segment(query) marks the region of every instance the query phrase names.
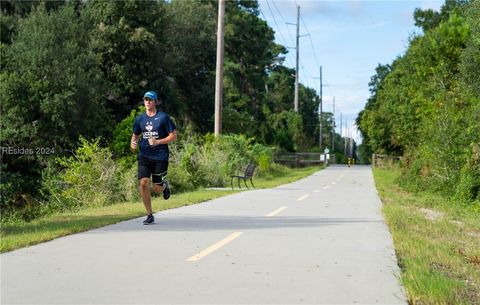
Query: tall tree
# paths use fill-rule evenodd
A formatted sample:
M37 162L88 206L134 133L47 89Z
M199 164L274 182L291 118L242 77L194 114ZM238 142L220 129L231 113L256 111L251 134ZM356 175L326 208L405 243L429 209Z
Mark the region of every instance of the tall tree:
M62 150L73 147L81 133L86 137L100 136L108 134L111 121L102 98L97 93L103 91L103 82L100 71L95 66L94 54L88 48L89 37L88 25L80 19L73 4L68 4L54 11L47 12L43 6L39 6L19 23L18 31L11 45L3 46L3 65L0 74L0 139L2 146L19 151L2 155L2 188L13 183L19 183L21 192L35 192L39 185L37 180L45 162L51 157L60 155Z
M166 30L166 42L165 65L168 75L172 77L174 81L176 107L178 111L178 117L184 121L183 125L192 125L194 129L205 133L213 130L215 74L215 61L216 39L215 33L216 27L216 8L214 3L199 0L191 1L174 0L167 5L167 14L168 24Z
M480 142L480 127L478 123L480 119L480 98L478 94L478 78L475 74L478 69L478 20L480 16L477 1L469 4L464 1L447 1L439 14L440 20L427 29L424 35L413 38L405 55L395 60L385 77L377 77L381 80L375 87L375 92L357 121L369 144L377 152L404 153L405 173L419 185L434 189L449 190L454 189L461 179L471 184L466 189L473 190L480 187L480 176L467 176L474 164L478 164L476 143Z
M27 144L40 146L46 143L67 147L75 143L79 134L90 135L102 134L110 122L102 100L98 95L102 90L101 72L94 66L94 54L88 50L88 32L84 29L86 25L78 17L72 5L66 5L57 11L49 13L40 6L20 24L18 35L6 52L5 68L2 72L1 92L2 127L2 142L15 146L21 146Z
M85 18L89 20L93 27L91 34L91 47L96 55L96 63L100 68L108 85L108 89L104 96L108 101L108 106L115 115L117 122L128 115L133 106L139 104L144 91L154 89L158 91L162 99L168 99L171 93L170 85L167 81L164 69L165 40L163 31L165 27L165 3L160 1L138 1L134 0L112 1L93 0L87 2L84 10ZM170 110L174 110L171 104L164 105Z
M239 1L228 3L225 28L225 68L224 79L225 107L224 122L230 122L225 128L225 132L243 132L250 136L257 135L260 127L258 122L262 122L265 120L262 109L268 72L281 62L279 55L286 52L284 48L274 43L274 31L265 22L258 17L258 2ZM242 127L236 124L243 124Z

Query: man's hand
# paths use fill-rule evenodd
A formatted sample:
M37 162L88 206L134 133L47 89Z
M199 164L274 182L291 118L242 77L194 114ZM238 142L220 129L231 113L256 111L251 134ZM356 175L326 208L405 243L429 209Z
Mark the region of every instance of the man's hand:
M148 140L148 144L150 144L150 146L154 146L160 144L160 140L155 139L153 138L149 138Z
M137 149L139 137L138 135L132 134L131 140L130 143L130 147L132 151L135 151Z

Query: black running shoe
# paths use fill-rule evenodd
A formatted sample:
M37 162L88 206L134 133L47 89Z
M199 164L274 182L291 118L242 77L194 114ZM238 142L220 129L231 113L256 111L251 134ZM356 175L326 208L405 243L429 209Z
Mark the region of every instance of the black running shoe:
M144 225L149 225L154 223L154 216L151 214L149 214L145 220L143 222Z
M163 191L163 197L165 200L169 199L171 194L169 182L166 180L164 181L165 185L165 189Z

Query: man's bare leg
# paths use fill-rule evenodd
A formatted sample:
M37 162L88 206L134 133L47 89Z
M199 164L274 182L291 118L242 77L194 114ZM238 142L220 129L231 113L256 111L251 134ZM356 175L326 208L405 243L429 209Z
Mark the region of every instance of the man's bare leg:
M147 212L148 215L153 214L152 209L151 201L151 197L149 188L150 180L149 178L141 178L140 183L140 191L142 200Z
M164 184L162 185L158 184L154 184L153 187L153 191L158 194L160 194L166 187L166 185Z

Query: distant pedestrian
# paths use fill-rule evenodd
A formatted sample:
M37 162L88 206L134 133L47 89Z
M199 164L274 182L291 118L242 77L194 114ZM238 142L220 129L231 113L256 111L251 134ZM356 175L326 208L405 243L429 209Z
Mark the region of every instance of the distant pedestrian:
M163 199L169 199L171 192L168 180L166 179L168 170L169 152L168 143L176 140L176 127L168 115L165 113L156 109L159 100L156 91L149 91L144 94L143 98L146 111L136 117L133 127L133 132L130 145L133 151L137 150L138 141L141 136L137 158L138 162L138 177L140 185L140 194L147 213L147 217L143 222L144 225L154 224L154 219L151 202L150 187L150 178L153 183L153 191L157 193L163 192Z

